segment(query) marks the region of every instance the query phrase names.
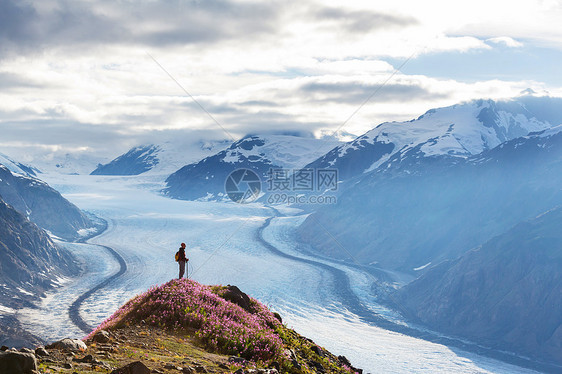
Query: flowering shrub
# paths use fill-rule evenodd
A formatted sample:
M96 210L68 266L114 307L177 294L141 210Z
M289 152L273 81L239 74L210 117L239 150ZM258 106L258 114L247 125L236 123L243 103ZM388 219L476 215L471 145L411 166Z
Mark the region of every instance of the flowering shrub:
M250 360L268 362L283 354L283 342L274 330L280 323L269 310L255 299L251 299L252 313L245 310L238 306L223 299L220 295L223 291L222 287L211 287L202 285L192 280L180 279L150 289L145 293L133 298L117 311L87 337L90 337L101 329L109 329L139 322L143 320L148 324L164 328L185 329L194 329L196 337L209 349L223 354L238 355Z

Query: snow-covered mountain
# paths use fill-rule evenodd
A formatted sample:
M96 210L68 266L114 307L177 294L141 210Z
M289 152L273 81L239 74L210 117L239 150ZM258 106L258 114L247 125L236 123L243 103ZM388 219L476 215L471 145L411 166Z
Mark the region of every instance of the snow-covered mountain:
M92 175L138 175L154 168L159 162L157 155L161 150L158 146L152 145L146 145L144 146L134 147L126 153L118 157L107 164L98 166L95 170L90 173Z
M0 152L0 165L4 165L7 169L14 173L30 176L36 176L38 172L40 172L37 168L27 165L21 163L14 160L8 156Z
M418 158L442 155L465 158L493 148L506 141L526 135L531 132L543 130L562 123L562 99L546 97L522 97L507 101L478 100L443 108L430 110L413 121L384 123L352 141L337 147L307 166L314 168L337 168L341 180L375 170L393 158L395 163L400 163L405 157Z
M267 173L270 168L276 168L292 170L301 168L312 160L318 157L335 144L334 140L322 140L309 137L303 137L288 135L270 135L260 136L252 135L243 138L224 150L195 163L184 166L167 178L164 193L170 197L189 200L203 198L221 198L225 193L225 182L228 175L234 170L244 168L254 170L264 183L267 179Z
M145 173L164 175L167 176L185 165L199 160L227 147L230 142L222 140L202 140L180 139L179 140L167 141L160 144L147 144L134 147L127 152L114 159L106 164L100 164L96 169L91 172L92 175L137 175Z
M299 229L300 237L318 250L336 257L349 257L350 252L355 260L368 264L375 262L381 266L415 273L429 263L436 263L459 255L506 231L515 224L533 217L562 203L562 127L558 126L504 142L494 148L470 157L462 158L452 155L401 158L398 153L376 171L358 176L341 191L336 204L319 207L304 222ZM349 253L342 251L338 243L345 243ZM332 235L326 236L327 229Z

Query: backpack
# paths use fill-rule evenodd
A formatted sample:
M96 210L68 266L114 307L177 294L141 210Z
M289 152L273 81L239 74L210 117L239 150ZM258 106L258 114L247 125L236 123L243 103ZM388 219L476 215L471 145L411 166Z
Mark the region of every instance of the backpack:
M179 260L179 252L180 251L176 252L175 257L175 261L178 262Z

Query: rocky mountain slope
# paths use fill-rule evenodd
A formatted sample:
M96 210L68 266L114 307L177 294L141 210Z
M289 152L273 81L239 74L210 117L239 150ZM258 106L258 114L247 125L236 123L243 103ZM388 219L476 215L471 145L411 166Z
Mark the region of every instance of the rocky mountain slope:
M6 167L0 164L0 194L5 202L11 205L17 210L39 226L62 238L72 240L80 237L79 231L93 228L95 225L80 209L65 199L55 190L39 179L19 174L14 174Z
M23 341L33 340L29 333L25 334L17 327L17 322L10 316L16 309L24 306L30 307L43 296L45 291L58 284L60 277L68 276L78 273L79 269L70 254L58 248L46 233L19 213L0 198L0 310L2 316L0 320L0 342L4 344L9 342L13 344Z
M562 365L562 271L562 208L557 208L531 220L517 225L507 232L490 240L483 245L454 260L449 260L431 268L426 274L397 292L394 296L395 304L410 317L440 331L465 337L486 345Z

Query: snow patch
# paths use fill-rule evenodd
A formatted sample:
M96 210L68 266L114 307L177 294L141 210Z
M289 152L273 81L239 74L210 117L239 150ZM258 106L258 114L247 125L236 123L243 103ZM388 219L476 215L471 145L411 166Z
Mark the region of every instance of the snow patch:
M20 287L19 287L17 288L16 288L19 292L26 295L33 296L34 294Z
M430 262L424 265L413 269L415 271L419 271L424 269L429 266L432 262Z
M77 234L81 237L85 237L92 234L96 232L97 229L94 227L90 227L92 228L84 228L77 231Z
M17 311L15 309L4 306L0 304L0 313L9 314L13 314Z

